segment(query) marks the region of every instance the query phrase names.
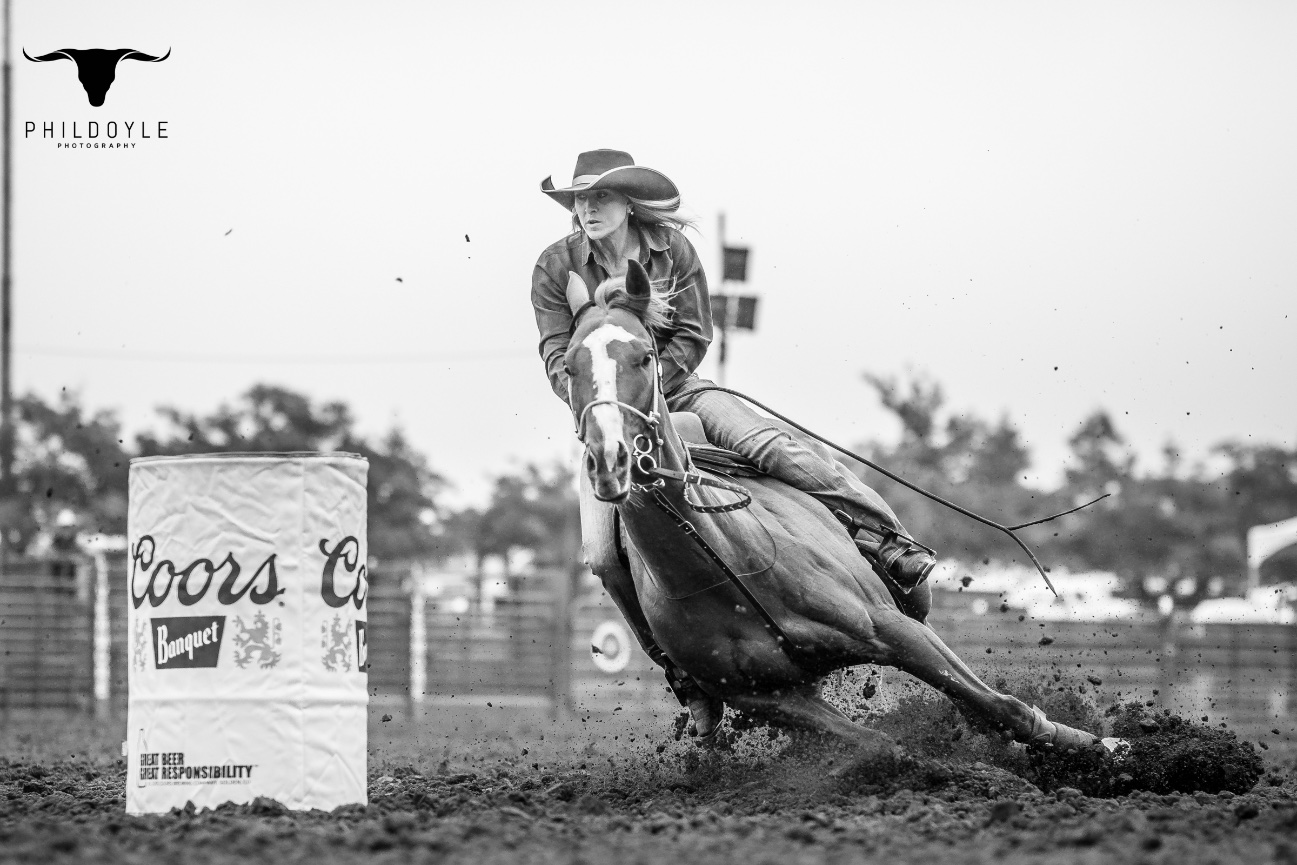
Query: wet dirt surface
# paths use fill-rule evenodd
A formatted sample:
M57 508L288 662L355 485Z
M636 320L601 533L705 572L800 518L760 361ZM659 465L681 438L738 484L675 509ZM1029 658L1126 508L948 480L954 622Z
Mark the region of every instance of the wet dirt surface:
M942 699L906 698L863 717L906 743L901 757L866 757L757 728L727 734L711 749L674 736L671 716L546 718L541 712L493 706L371 710L369 804L322 812L290 812L271 800L196 812L131 817L124 812L125 761L116 756L122 720L95 724L83 719L0 732L0 862L19 862L500 862L932 862L1297 862L1297 767L1290 752L1267 751L1263 765L1251 744L1136 706L1125 706L1104 722L1133 736L1128 762L1094 780L1094 771L1056 768L1071 755L1034 756L986 731L971 729ZM1117 785L1158 786L1159 792L1114 789L1123 772L1130 778ZM1072 702L1070 711L1092 722L1098 711ZM1204 762L1195 771L1192 761L1161 759L1177 750ZM1061 718L1070 704L1057 698L1046 710Z

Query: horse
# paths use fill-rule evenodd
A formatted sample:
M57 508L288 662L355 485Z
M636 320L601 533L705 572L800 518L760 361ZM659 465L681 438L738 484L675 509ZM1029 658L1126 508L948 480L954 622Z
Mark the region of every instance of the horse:
M649 326L664 319L663 303L638 261L630 261L626 275L603 282L592 296L577 274L570 274L567 296L573 315L573 330L564 359L576 432L584 445L583 466L596 498L616 505L624 535L634 587L653 636L672 661L695 679L703 690L755 720L777 727L818 733L866 749L893 748L891 740L852 721L821 695L822 680L834 670L867 663L899 668L944 693L964 712L987 722L1007 737L1032 745L1067 749L1093 746L1096 735L1048 719L1040 709L990 688L883 582L830 509L808 495L771 477L711 481L732 491L709 491L707 476L695 470L662 391L660 362Z

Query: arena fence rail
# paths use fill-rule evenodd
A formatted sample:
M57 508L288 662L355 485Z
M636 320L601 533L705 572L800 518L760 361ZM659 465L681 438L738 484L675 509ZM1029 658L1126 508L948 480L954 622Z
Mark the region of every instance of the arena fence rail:
M369 684L372 701L416 708L421 704L449 702L541 706L553 714L597 712L670 712L678 710L660 673L635 643L615 607L587 573L548 569L517 580L507 596L477 601L427 594L422 564L375 563L369 594ZM978 601L971 593L939 592L930 622L945 641L993 684L1083 688L1102 704L1131 699L1150 700L1181 713L1228 724L1247 738L1275 729L1297 733L1297 627L1286 625L1193 625L1179 617L1133 622L1049 622L1030 619L1018 610ZM57 711L113 713L126 705L126 562L118 556L99 563L89 559L53 574L48 568L11 569L0 583L0 716Z

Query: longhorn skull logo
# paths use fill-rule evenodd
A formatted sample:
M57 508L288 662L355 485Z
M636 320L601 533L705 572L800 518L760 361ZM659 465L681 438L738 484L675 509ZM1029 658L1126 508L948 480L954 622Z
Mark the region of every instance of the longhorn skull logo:
M61 59L71 59L76 63L80 80L88 96L91 106L98 107L104 104L106 94L115 79L117 63L122 60L134 60L150 62L161 62L170 56L170 48L165 55L158 57L132 49L64 49L33 57L23 49L24 56L32 62L46 62Z

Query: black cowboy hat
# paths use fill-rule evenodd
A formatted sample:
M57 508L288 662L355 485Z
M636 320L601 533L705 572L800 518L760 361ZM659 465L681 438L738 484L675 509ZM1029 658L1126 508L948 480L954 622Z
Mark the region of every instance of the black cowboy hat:
M567 210L572 211L575 192L599 189L612 189L634 198L659 203L668 210L679 206L679 190L672 181L659 171L635 164L632 156L624 151L601 149L581 153L577 159L571 187L556 190L550 176L541 181L541 190Z

